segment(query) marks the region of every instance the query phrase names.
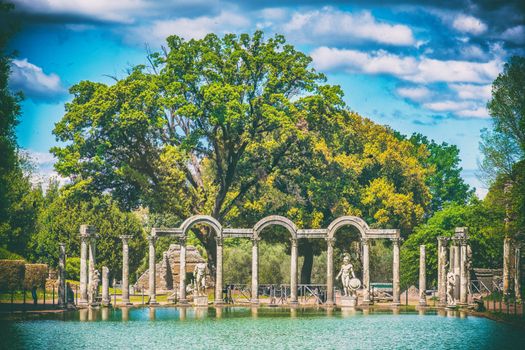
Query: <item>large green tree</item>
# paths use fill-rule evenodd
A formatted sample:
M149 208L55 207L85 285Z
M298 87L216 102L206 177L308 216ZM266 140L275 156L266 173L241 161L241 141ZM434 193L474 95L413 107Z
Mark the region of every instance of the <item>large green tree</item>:
M77 186L98 192L109 191L127 209L143 205L155 211L169 211L182 218L195 213L207 213L222 221L239 200L262 179L266 178L280 167L297 139L301 139L300 126L306 99L330 94L339 88L321 85L325 78L310 67L311 58L296 50L279 35L265 40L261 31L252 35L227 35L221 38L211 34L200 40L185 41L177 36L167 38L167 50L149 55L150 67L136 66L128 76L111 86L85 81L72 87L73 102L66 104L66 114L53 130L58 140L67 143L62 147L56 147L51 151L59 158L55 168L63 175L73 177ZM215 255L215 244L211 233L204 230L199 236L213 262ZM330 108L336 109L342 106L341 99L336 99ZM174 192L180 195L170 197Z
M439 144L423 135L417 133L412 135L409 139L416 147L425 146L429 153L427 157L422 158L421 161L426 167L433 168L426 180L428 186L431 194L431 201L425 212L429 218L436 211L441 210L445 204L452 202L462 204L466 204L468 200L474 193L474 189L472 189L464 181L461 175L462 168L459 166L460 160L458 147L455 145L450 145L444 142Z

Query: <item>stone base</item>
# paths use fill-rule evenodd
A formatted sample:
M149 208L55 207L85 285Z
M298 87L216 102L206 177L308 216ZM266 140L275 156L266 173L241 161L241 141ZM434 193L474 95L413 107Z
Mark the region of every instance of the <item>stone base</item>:
M185 305L189 305L189 303L187 299L180 299L177 304L185 306Z
M259 303L259 299L251 299L250 302L252 305L258 305Z
M355 307L357 304L357 298L352 296L341 296L338 306L345 307Z
M207 308L208 304L208 297L206 296L194 296L193 301L194 306L201 306L199 307L206 306Z
M91 303L90 302L89 307L95 308L93 307L99 307L101 304L97 302L93 302L95 303Z

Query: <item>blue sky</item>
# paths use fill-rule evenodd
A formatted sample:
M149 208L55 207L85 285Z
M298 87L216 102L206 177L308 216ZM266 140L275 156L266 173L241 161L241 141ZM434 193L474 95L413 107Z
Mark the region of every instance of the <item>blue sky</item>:
M173 1L127 0L116 1L100 0L13 0L23 27L10 45L19 52L13 64L10 84L12 89L24 91L23 114L17 132L19 144L30 153L38 165L41 177L53 176L52 165L54 161L48 151L56 142L52 132L54 124L62 117L65 103L70 100L68 88L83 79L111 84L114 77L123 77L131 66L145 62L147 50L158 51L168 35L176 34L187 39L200 38L211 31L217 34L251 32L261 28L268 36L278 33L284 34L289 42L312 56L314 67L327 74L330 83L342 85L349 108L381 124L386 124L405 134L421 133L436 141L455 144L460 148L464 178L483 197L486 191L475 175L480 154L478 148L480 130L491 125L485 105L490 95L490 84L501 71L504 63L511 55L524 55L525 39L525 3L518 1L443 1L439 6L430 1L345 1L323 2L313 0L293 1L209 1L193 0Z

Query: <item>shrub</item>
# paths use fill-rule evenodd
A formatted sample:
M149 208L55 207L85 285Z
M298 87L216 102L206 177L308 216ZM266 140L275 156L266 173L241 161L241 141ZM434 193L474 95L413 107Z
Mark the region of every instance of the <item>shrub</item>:
M80 258L76 257L71 257L73 258L68 258L66 261L66 279L78 281L80 280Z
M1 248L0 246L0 259L11 260L23 260L25 259L21 256L15 253L13 253L4 248Z
M45 264L26 264L25 266L24 287L27 289L31 289L34 287L40 288L45 286L45 284L48 274L48 266Z
M0 260L0 291L9 291L18 290L22 287L24 279L25 271L25 261L21 260Z

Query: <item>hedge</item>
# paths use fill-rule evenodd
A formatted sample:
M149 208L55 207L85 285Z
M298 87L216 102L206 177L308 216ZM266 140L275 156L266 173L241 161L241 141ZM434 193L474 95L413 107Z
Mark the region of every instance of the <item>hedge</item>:
M9 291L18 290L22 289L25 273L25 261L21 260L0 260L0 291Z
M25 259L21 256L15 253L13 253L4 248L0 247L0 259L11 260L23 260Z
M48 266L45 264L25 264L25 268L24 287L27 289L31 289L34 287L40 288L45 286L45 283L48 276Z

